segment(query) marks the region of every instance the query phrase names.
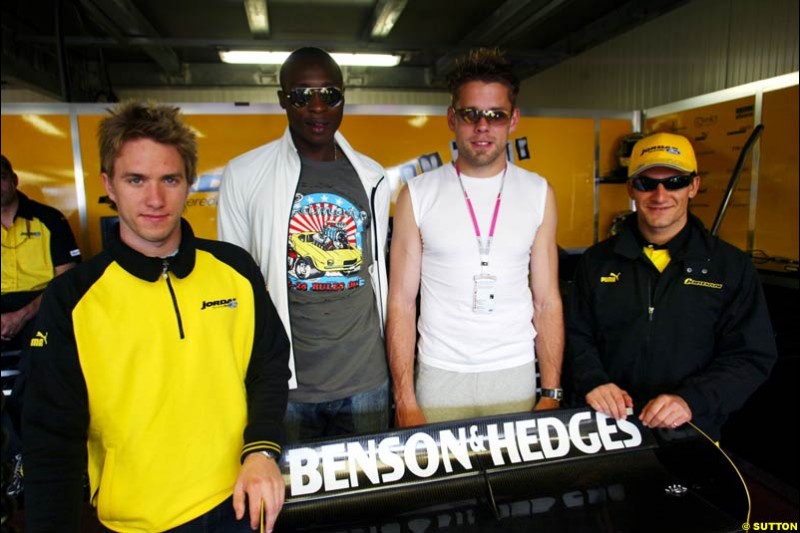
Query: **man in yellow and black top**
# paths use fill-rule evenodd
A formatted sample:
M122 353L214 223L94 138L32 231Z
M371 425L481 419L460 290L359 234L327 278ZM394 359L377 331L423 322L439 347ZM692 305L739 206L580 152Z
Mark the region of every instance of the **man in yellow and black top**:
M58 210L30 199L18 190L18 177L8 159L3 155L1 159L2 182L0 207L2 216L2 289L0 296L0 341L4 353L22 349L34 334L34 321L39 309L43 291L54 278L72 268L80 261L80 251L67 221ZM27 374L27 358L19 358L18 362L11 364L8 368L16 366L20 374L13 378L13 392L8 398L3 410L2 426L8 431L8 441L1 456L4 463L11 460L19 462L21 445L19 439L22 402Z
M91 502L105 530L124 532L158 532L180 527L179 531L245 532L257 527L262 506L270 530L283 503L285 489L278 465L284 433L282 424L288 393L288 340L270 300L258 267L245 251L230 244L195 238L188 223L181 218L197 164L195 135L181 122L177 108L131 102L118 106L99 126L102 179L120 219L106 251L54 281L45 293L30 350L31 369L23 416L23 450L26 472L26 527L28 531L79 532L83 471L88 466Z
M0 331L4 349L22 347L26 342L19 340L30 338L23 331L38 312L42 293L52 279L75 266L80 259L80 251L66 219L58 210L32 200L17 190L18 178L7 158L3 155L0 167L2 171L2 193L1 197L2 221L2 292L0 299L2 310L2 324Z

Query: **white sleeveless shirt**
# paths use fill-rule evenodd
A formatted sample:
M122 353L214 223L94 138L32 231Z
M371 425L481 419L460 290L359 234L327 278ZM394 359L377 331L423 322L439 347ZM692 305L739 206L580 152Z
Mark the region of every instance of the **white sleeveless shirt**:
M530 252L537 231L543 219L547 187L547 181L539 175L509 164L507 169L501 203L486 272L496 276L495 309L490 315L472 312L474 275L481 273L479 248L471 218L454 166L449 164L412 179L408 183L414 214L422 240L421 285L418 356L427 365L455 372L475 372L506 369L532 362L535 358L532 295L529 285ZM484 242L488 236L495 204L503 174L488 178L471 178L462 173L461 178L472 203Z

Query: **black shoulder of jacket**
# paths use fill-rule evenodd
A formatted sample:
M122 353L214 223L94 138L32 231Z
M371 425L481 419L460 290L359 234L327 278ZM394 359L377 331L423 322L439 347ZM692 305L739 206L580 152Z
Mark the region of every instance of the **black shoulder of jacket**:
M751 269L755 272L756 268L751 258L748 254L739 248L717 237L711 237L713 241L711 254L712 258L717 258L738 269Z
M259 268L250 254L245 250L238 246L228 242L205 239L195 237L195 246L197 250L201 250L209 253L219 260L229 265L245 277L250 278L257 272L261 276Z
M692 226L693 232L693 238L690 242L694 242L694 250L695 254L705 253L709 258L722 257L727 261L735 261L738 263L744 262L751 263L749 256L739 248L731 244L717 236L713 236L703 223L699 218L690 213L689 216L689 222Z
M44 298L58 298L62 306L72 309L88 290L101 277L113 260L109 254L104 251L85 262L79 264L52 280L44 292Z
M624 229L623 231L604 240L598 242L587 248L583 255L588 259L591 258L596 258L607 257L611 254L618 252L620 246L624 247L625 241L629 238L634 238L630 235L626 235Z

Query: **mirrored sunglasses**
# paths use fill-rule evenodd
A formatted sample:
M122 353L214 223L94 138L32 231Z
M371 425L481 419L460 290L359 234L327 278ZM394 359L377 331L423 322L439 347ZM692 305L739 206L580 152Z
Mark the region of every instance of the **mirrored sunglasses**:
M315 94L318 94L323 104L329 107L338 107L343 101L343 89L335 87L322 87L320 88L298 88L292 89L286 92L288 101L296 108L302 108L309 104L313 98Z
M493 109L483 110L469 107L471 108L453 108L455 113L459 117L465 122L469 124L476 124L483 118L485 118L489 124L502 124L508 121L511 115L510 112L500 109Z
M657 179L646 176L638 176L632 180L632 185L635 190L642 192L650 192L655 190L661 183L667 191L673 191L682 189L690 185L693 179L696 174L692 173L687 175L676 175L662 179Z

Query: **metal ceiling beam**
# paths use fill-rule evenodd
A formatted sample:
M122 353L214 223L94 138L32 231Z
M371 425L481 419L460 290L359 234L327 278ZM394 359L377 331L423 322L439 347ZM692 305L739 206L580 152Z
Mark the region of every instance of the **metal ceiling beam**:
M254 65L242 65L203 63L186 63L184 67L184 77L170 79L169 87L278 87L277 68ZM357 87L398 89L430 89L426 67L396 67L389 69L362 69L351 71L344 69L345 85L349 87ZM167 84L164 75L156 72L146 63L109 64L109 73L114 87L163 87Z
M244 6L250 30L254 38L263 39L269 37L270 29L268 13L267 0L244 0Z
M466 50L476 44L492 45L500 39L501 35L509 30L509 24L512 24L513 18L531 4L531 0L507 0L499 7L481 24L459 41ZM458 50L452 50L441 57L436 63L434 70L437 76L444 76L452 69L456 59L462 52Z
M374 8L370 17L369 22L365 28L364 35L364 39L383 39L387 37L402 14L407 4L407 0L378 0Z
M80 4L88 14L90 19L112 38L116 43L121 45L125 43L126 37L117 25L100 9L90 0L80 0Z
M547 17L564 5L569 3L572 0L552 0L532 15L527 17L519 24L509 31L502 34L498 40L498 44L500 44L511 41L525 31L530 31L531 28L540 23Z
M123 44L130 44L130 37L139 37L160 38L159 34L146 18L135 6L131 0L80 0L81 5L87 10L93 20L113 37L117 41ZM169 47L162 44L142 44L142 48L168 75L176 75L180 73L181 67L177 54Z
M577 30L565 35L559 40L546 48L547 55L529 65L516 69L519 76L523 79L534 75L568 58L576 55L588 49L660 16L686 3L689 0L657 0L646 2L639 0L630 0L624 4L610 12Z
M59 100L63 100L60 81L57 75L52 73L59 71L54 61L49 60L47 65L39 65L30 58L19 57L4 50L0 58L2 65L2 79L4 84L8 83L44 93L48 96Z
M304 46L315 46L328 50L342 49L351 52L395 52L399 50L405 51L436 52L453 48L446 43L433 45L421 45L410 43L395 43L389 44L378 42L354 44L352 39L321 39L317 40L299 39L271 39L267 42L261 42L250 39L136 37L130 37L121 42L109 37L75 36L65 36L65 43L72 47L100 47L112 48L119 47L157 45L175 48L227 48L234 49L239 48L252 50L267 49L271 50L280 49L292 50ZM55 43L54 37L49 35L20 35L16 37L17 42L29 44L44 44L51 45Z

